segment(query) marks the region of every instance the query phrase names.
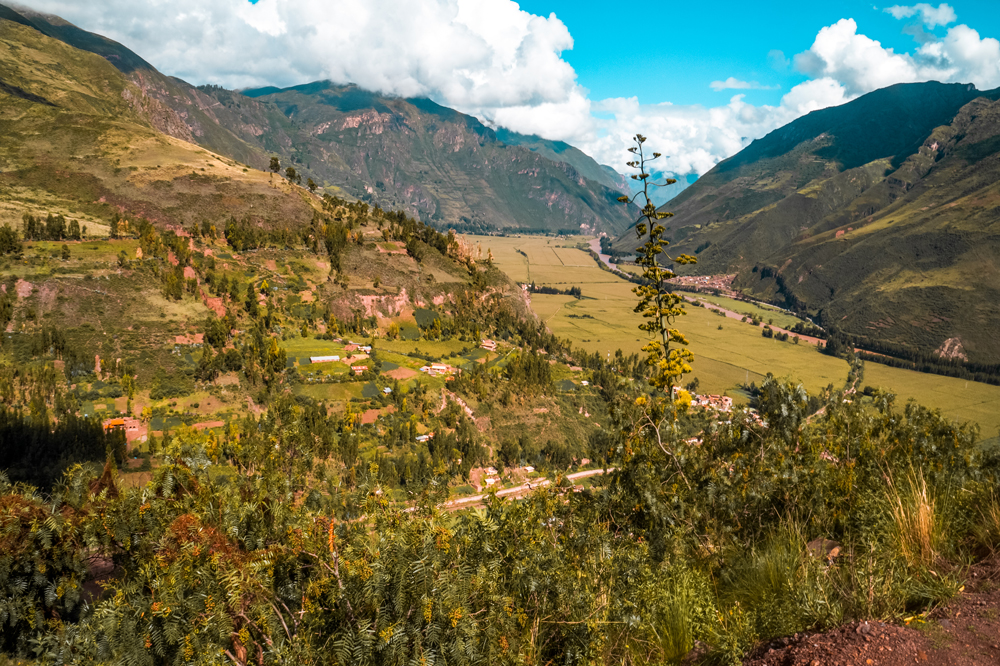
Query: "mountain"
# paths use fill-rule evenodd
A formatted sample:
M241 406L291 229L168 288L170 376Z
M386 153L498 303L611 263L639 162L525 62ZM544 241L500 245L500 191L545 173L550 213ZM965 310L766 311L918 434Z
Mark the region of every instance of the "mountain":
M736 285L746 293L808 311L825 325L869 340L905 346L927 352L941 349L984 363L1000 362L1000 342L991 332L1000 322L1000 284L996 261L1000 247L1000 90L979 92L972 85L929 83L893 85L838 107L816 111L773 132L712 169L663 208L675 213L666 226L675 251L698 255L699 263L688 272L737 274ZM631 231L615 243L624 252L635 246Z
M57 17L0 5L0 15L79 49L97 54L119 70L155 107L146 119L156 130L251 166L265 170L272 156L278 156L283 166L292 166L304 180L311 178L327 193L366 200L388 209L398 208L435 225L469 231L521 230L538 232L583 231L622 232L632 219L617 201L620 180L578 150L567 145L509 135L510 144L474 118L423 99L400 99L322 81L286 89L268 88L237 92L214 86L197 87L164 74L121 44L81 29Z
M628 192L629 179L609 166L600 164L582 151L564 142L545 139L536 135L524 135L498 126L495 131L498 140L510 145L522 146L552 161L566 163L573 167L583 176L614 190Z
M276 91L272 88L243 91L243 95L281 110L298 130L287 152L293 161L326 185L390 208L400 208L433 223L466 231L489 231L507 229L534 231L604 231L624 229L630 221L626 209L616 201L621 191L590 180L569 162L554 161L527 147L510 145L498 139L498 134L472 117L421 98L404 99L385 96L350 85L340 86L323 81ZM573 148L584 168L600 174L598 165Z
M262 224L284 224L297 220L307 224L320 204L319 198L300 188L204 148L162 132L162 125L183 126L169 108L145 94L108 60L46 36L24 21L9 20L10 9L0 16L0 186L0 220L18 224L23 214L61 214L95 230L103 227L116 212L128 216L140 215L159 223L185 226L207 220L218 222L234 216L251 218Z

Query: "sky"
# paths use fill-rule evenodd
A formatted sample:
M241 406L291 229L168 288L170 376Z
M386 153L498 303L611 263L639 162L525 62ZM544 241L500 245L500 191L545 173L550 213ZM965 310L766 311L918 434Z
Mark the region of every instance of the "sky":
M425 96L496 126L567 142L625 173L631 136L638 132L648 136L650 148L666 155L661 170L680 176L701 175L757 138L811 111L842 103L894 83L933 80L974 84L982 90L1000 87L1000 3L996 0L957 0L953 2L875 5L870 2L732 1L628 4L580 0L147 0L19 0L28 7L62 16L80 27L118 40L164 72L197 84L211 83L237 88L273 85L284 87L324 79L404 96Z

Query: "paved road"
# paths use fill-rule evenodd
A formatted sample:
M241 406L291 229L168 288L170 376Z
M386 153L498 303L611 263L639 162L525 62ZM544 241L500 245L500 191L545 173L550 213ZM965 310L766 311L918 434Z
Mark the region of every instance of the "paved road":
M499 497L523 497L533 490L551 485L551 480L544 478L540 478L515 487L498 490L495 494ZM448 509L455 510L472 506L481 502L490 494L488 493L460 498L446 502L443 506ZM573 481L614 471L616 468L587 470L566 475L568 480Z

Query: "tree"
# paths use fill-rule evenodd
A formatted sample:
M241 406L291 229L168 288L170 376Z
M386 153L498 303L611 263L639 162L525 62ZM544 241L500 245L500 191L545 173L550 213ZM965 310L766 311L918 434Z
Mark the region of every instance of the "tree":
M653 338L642 348L647 354L646 363L652 368L651 385L672 399L673 388L683 375L691 372L692 353L684 348L689 342L674 325L677 318L685 314L683 298L669 289L667 281L676 276L671 269L661 265L661 261L683 265L696 263L696 258L683 254L673 258L664 251L669 242L663 239L664 228L658 221L671 217L672 213L658 211L650 196L650 188L674 184L676 179L668 179L662 183L652 183L646 165L662 155L654 152L652 158L647 158L642 147L647 138L638 133L633 139L635 144L628 150L639 159L628 162L628 166L640 172L630 177L643 183L643 190L631 197L623 196L617 200L629 204L638 199L643 204L635 227L638 239L646 238L645 244L638 251L636 263L644 268L645 284L634 287L632 291L640 298L634 312L640 313L647 321L639 327Z
M278 173L281 168L280 162L278 157L272 156L270 159L269 170L274 173Z
M295 181L297 175L296 171L294 167L289 166L285 169L285 173L286 177L289 181Z
M20 254L23 250L23 246L16 231L8 224L4 224L0 229L0 255L13 254Z
M68 245L64 244L61 247L61 257L64 261L70 259L70 251Z
M307 182L307 186L310 191L314 193L318 187L316 183L314 182L312 178L308 178Z

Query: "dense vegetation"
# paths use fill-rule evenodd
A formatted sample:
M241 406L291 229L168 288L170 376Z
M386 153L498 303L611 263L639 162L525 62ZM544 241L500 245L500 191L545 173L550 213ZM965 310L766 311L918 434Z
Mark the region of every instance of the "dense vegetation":
M519 291L460 240L404 213L328 195L320 199L280 178L252 175L288 207L263 215L193 206L185 227L93 205L111 241L73 243L73 254L109 255L86 265L52 247L76 232L55 213L0 232L7 275L0 298L0 539L0 653L6 658L51 663L159 664L676 663L693 650L713 663L735 663L759 641L860 618L892 620L921 613L961 588L962 564L1000 550L1000 453L981 444L977 427L950 423L937 412L863 386L863 365L855 358L846 384L811 395L794 383L770 377L753 389L753 406L725 415L691 407L692 363L682 328L683 300L666 287L672 264L693 263L694 256L667 254L666 218L649 200L640 136L635 177L644 184L636 297L649 341L642 356L577 351L527 314ZM480 509L459 511L447 501L457 485L486 465L545 471L552 481L519 500L488 496ZM550 408L564 411L558 426L567 430L576 411L600 422L581 437L518 426L491 440L481 416L531 415ZM336 372L296 361L289 348L332 341L368 349L364 364ZM139 448L85 413L98 401L163 428ZM468 370L435 386L391 376L392 358L456 364L463 354ZM239 411L209 428L195 410L178 416L171 401L198 392L214 400L226 394ZM307 383L361 389L334 405L300 389ZM578 488L565 473L587 457L607 472ZM591 392L558 389L562 372L586 372ZM502 343L498 352L471 357L485 336ZM211 176L177 178L177 188L213 185ZM230 189L242 187L240 167L226 163ZM391 300L392 318L368 306L378 299ZM294 181L310 168L297 162L283 171ZM153 179L147 191L169 190L164 180ZM151 403L140 411L131 403L142 393ZM93 64L113 82L108 63ZM26 167L15 178L41 178ZM478 423L464 401L477 403Z

